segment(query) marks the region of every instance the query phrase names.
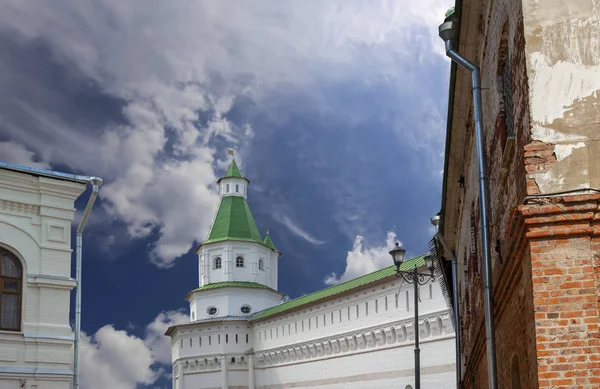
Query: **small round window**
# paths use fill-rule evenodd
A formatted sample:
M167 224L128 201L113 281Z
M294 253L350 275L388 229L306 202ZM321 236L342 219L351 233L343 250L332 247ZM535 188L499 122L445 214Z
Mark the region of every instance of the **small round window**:
M241 312L244 314L248 314L252 311L250 306L248 305L243 305L241 308Z
M213 316L216 315L217 311L217 308L213 306L207 308L207 313L209 316Z

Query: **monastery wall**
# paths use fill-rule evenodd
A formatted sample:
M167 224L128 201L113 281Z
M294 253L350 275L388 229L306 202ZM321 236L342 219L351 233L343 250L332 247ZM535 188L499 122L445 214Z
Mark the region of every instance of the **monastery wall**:
M250 323L246 321L192 324L177 328L177 336L173 337L174 384L176 389L195 388L221 388L225 379L230 388L246 388L250 383L249 369L254 369L256 388L319 387L325 385L343 388L363 388L366 384L384 388L398 387L402 382L413 383L414 365L413 287L394 279L305 309ZM438 388L455 388L454 331L447 306L438 283L431 283L420 288L420 332L422 347L423 382L433 384ZM181 376L185 378L183 387L177 386ZM253 348L253 356L245 353ZM247 344L245 334L249 335Z

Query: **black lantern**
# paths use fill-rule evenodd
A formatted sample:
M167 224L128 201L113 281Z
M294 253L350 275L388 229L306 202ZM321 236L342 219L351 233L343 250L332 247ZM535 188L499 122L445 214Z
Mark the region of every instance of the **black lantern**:
M433 273L435 269L435 257L429 252L424 258L425 263L430 272L433 274Z
M401 265L404 261L406 250L399 246L399 242L395 242L395 247L388 253L392 256L394 264L395 265L397 270L399 271Z

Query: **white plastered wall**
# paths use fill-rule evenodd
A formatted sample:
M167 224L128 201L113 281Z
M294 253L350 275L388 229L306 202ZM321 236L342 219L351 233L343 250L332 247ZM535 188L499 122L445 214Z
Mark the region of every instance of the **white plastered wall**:
M74 216L74 201L85 189L85 185L0 169L0 245L15 254L23 264L21 330L17 332L0 331L0 387L10 387L24 378L28 385L37 385L41 388L69 388L72 377L73 333L69 323L70 293L76 282L70 277L71 261L71 227Z

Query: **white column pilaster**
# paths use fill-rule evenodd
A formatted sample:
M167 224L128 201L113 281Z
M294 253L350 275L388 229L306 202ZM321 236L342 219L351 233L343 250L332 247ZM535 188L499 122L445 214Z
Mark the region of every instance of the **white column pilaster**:
M184 380L183 364L184 363L180 362L178 364L178 385L177 389L185 389Z
M201 264L203 267L202 277L200 281L200 286L206 285L206 284L210 283L210 269L212 268L211 259L208 252L207 251L203 251L201 255L202 255L202 262Z
M227 364L227 358L224 354L221 359L221 363L222 381L222 389L228 389L228 383Z
M273 288L272 279L272 273L271 268L272 258L270 257L266 258L265 259L265 267L267 279L266 280L266 285L269 287L274 289L276 288Z
M254 360L254 355L251 354L249 355L248 364L249 377L248 388L251 389L255 389L255 381Z
M226 262L224 267L225 269L225 279L230 282L233 281L233 269L235 258L234 259L235 254L233 249L231 246L227 248L226 253Z

